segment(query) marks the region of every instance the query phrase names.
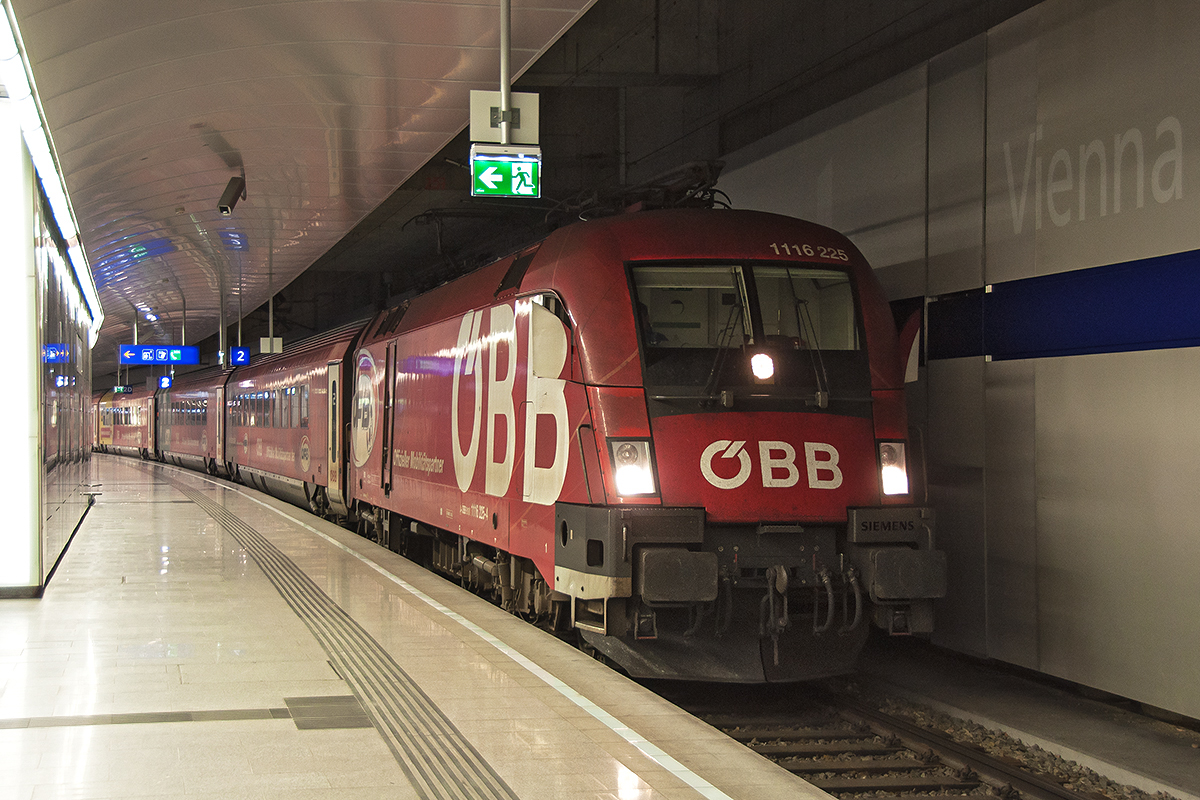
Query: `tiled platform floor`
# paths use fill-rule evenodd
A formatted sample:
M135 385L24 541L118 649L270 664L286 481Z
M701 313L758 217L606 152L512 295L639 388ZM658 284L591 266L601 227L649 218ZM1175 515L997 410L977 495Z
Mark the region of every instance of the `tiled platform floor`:
M100 494L42 599L0 601L0 800L40 798L479 798L651 800L662 798L813 798L826 796L587 657L393 554L285 504L190 473L115 457L92 459Z

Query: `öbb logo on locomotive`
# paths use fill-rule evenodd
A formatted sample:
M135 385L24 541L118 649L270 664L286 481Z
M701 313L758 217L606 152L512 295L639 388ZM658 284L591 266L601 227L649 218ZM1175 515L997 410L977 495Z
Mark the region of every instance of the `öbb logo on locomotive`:
M486 435L485 477L484 494L502 498L510 488L516 457L517 406L524 406L523 477L523 497L530 502L549 506L559 499L567 469L568 417L564 380L559 377L566 363L569 345L562 325L539 306L527 300L467 313L461 321L455 348L450 418L454 473L460 491L469 491L478 463L481 436ZM547 466L537 466L534 455L538 451L537 418L543 415L554 419L553 461ZM476 375L471 396L465 399L472 410L470 428L464 435L457 411L464 400L464 377ZM528 319L528 335L523 349L518 342L517 317ZM517 387L518 374L523 372L526 384L523 397ZM505 440L498 445L498 426L505 432ZM485 394L487 402L486 421L483 412ZM486 363L486 381L480 379Z
M747 441L718 440L707 446L700 457L700 470L707 482L720 489L735 489L746 483L752 472L751 458L746 448ZM758 448L763 488L792 488L799 482L800 472L796 465L797 452L793 445L785 441L759 441ZM843 474L838 465L839 457L837 449L829 444L817 442L804 442L808 488L835 490L843 484ZM714 470L714 459L736 459L737 473L729 477L723 477Z

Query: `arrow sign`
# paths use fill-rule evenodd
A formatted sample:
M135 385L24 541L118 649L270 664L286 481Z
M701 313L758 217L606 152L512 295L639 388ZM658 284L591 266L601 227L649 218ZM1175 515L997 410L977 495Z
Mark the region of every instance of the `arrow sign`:
M498 183L506 178L498 173L496 165L490 165L483 173L478 176L478 180L487 185L488 190L495 190Z

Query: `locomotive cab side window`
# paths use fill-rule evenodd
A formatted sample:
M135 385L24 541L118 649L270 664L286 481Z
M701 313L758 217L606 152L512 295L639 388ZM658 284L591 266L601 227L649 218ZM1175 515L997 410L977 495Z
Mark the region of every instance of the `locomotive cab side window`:
M535 295L530 298L531 301L540 305L552 313L567 327L571 329L571 322L565 305L559 297L555 294L547 292L539 295Z

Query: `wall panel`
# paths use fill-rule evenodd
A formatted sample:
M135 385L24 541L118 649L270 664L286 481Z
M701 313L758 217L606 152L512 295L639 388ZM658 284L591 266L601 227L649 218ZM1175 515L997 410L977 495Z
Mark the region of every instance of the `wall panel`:
M1039 538L1037 547L1041 664L1042 670L1199 718L1200 640L1200 538L1196 531L1200 477L1200 427L1195 420L1200 389L1200 348L1040 359L1036 364L1036 434Z
M984 404L986 499L986 557L987 655L1036 670L1039 665L1038 632L1036 480L1035 407L1035 361L1029 360L986 363Z
M978 357L931 361L927 371L928 411L931 423L928 433L930 500L937 512L938 546L946 552L948 561L948 596L936 604L934 640L978 655L987 655L986 621L987 613L986 596L979 589L987 584L985 495L984 486L985 448L984 359Z
M929 142L928 288L924 293L935 296L975 288L983 283L983 207L985 131L986 36L980 36L929 62Z

